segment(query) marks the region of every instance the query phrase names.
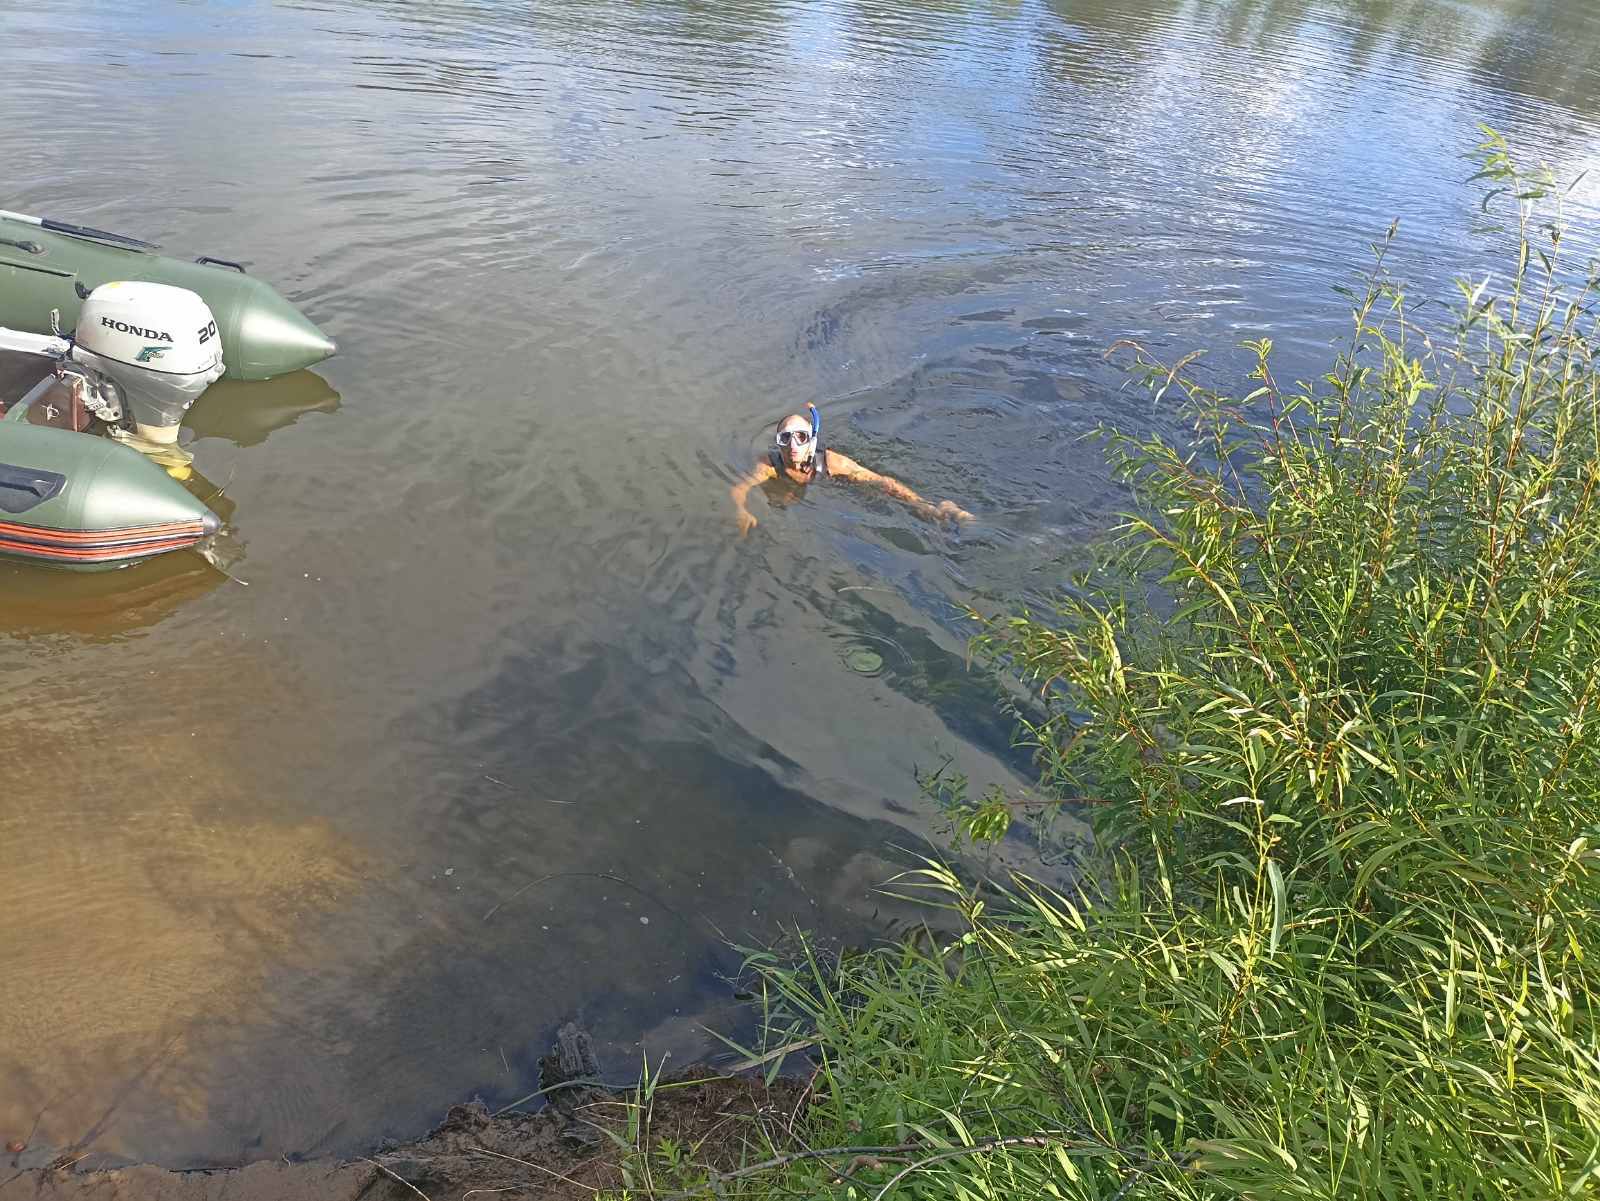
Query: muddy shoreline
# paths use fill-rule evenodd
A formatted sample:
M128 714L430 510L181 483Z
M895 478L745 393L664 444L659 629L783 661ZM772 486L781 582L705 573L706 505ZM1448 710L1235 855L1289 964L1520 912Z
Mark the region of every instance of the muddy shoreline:
M0 1174L0 1198L95 1199L99 1201L377 1201L420 1196L435 1201L482 1189L505 1201L570 1201L623 1185L623 1149L606 1131L651 1145L663 1138L700 1147L699 1161L728 1170L759 1156L764 1139L785 1135L808 1100L804 1081L780 1076L769 1085L758 1076L735 1076L698 1064L658 1081L641 1125L637 1089L598 1084L586 1033L568 1024L542 1064L541 1097L528 1103L537 1113L516 1109L495 1114L479 1100L452 1106L438 1127L418 1140L386 1144L367 1157L254 1163L231 1169L172 1170L149 1164L81 1170L83 1156L42 1146L8 1147Z

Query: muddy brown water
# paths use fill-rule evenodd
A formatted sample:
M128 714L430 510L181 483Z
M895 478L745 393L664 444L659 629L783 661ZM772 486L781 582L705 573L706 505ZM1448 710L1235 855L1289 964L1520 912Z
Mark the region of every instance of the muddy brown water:
M342 353L312 374L212 390L188 422L201 483L235 525L231 579L190 557L89 580L0 567L0 757L0 1135L184 1166L357 1150L426 1128L451 1100L526 1093L555 1023L580 1014L619 1073L669 1052L679 1064L719 1048L704 1027L742 1028L723 978L739 961L726 941L767 942L796 922L858 940L907 917L872 889L938 828L911 775L948 757L978 783L1027 781L990 684L965 670L960 606L1046 595L1075 549L1121 503L1086 432L1102 421L1171 428L1100 356L1114 338L1137 335L1172 353L1270 332L1291 375L1311 371L1344 318L1333 291L1398 216L1397 267L1433 295L1477 252L1467 150L1482 119L1575 176L1596 155L1600 17L1587 2L1210 0L408 3L391 0L118 6L42 0L0 10L1 203L250 262L339 340ZM829 487L735 540L725 489L781 413L817 398L833 445L981 518L960 534L928 527L892 504ZM882 656L874 675L846 666L858 648ZM1592 176L1572 197L1585 218L1600 187Z

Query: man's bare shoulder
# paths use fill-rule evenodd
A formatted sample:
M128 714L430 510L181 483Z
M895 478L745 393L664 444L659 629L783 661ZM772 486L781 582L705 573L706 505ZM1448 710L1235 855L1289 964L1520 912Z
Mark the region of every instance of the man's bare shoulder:
M845 478L856 478L860 479L875 478L875 473L870 471L848 456L833 449L825 449L829 473Z

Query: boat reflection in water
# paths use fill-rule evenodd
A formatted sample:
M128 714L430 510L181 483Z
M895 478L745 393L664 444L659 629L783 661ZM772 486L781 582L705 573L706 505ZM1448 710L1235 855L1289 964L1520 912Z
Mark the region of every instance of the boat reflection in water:
M266 381L247 382L226 378L212 385L186 416L185 426L197 438L222 438L241 448L259 445L273 432L293 424L306 414L314 412L328 414L336 412L340 405L340 394L322 377L310 370L301 370Z

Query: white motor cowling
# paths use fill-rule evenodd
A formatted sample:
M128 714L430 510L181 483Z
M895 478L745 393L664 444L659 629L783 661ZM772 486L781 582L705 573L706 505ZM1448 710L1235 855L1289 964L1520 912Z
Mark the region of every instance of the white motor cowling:
M107 283L95 288L83 303L75 330L73 357L87 367L108 377L118 388L140 434L153 441L175 442L184 413L204 390L224 373L218 326L208 306L194 291L157 283L126 281Z

